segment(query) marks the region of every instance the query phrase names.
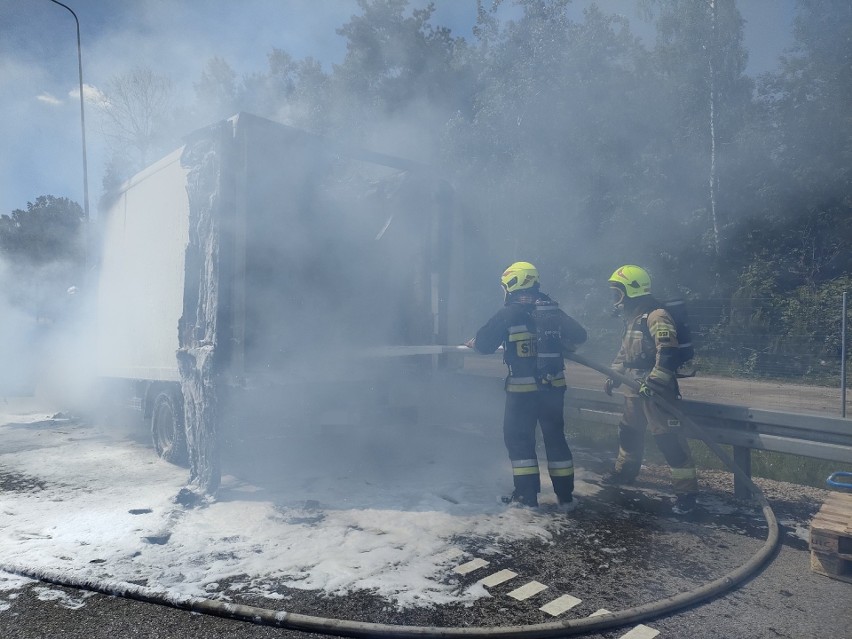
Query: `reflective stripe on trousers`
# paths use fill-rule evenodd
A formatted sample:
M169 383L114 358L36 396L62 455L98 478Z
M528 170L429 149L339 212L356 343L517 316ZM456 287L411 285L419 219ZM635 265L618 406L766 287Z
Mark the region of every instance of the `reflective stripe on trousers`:
M574 468L572 459L565 461L548 461L548 472L551 477L566 477L574 475Z
M514 476L533 475L539 474L539 468L537 459L523 459L521 460L511 460Z
M527 392L538 391L539 387L534 377L516 377L508 376L506 383L506 392Z

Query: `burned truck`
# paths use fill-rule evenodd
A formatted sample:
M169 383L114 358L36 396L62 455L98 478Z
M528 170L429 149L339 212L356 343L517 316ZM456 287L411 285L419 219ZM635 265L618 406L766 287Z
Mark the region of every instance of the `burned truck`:
M340 145L307 132L243 113L188 135L184 145L131 178L101 203L97 298L97 373L106 398L132 408L149 425L155 451L166 460L189 464L191 480L208 493L217 489L220 473L219 448L224 437L239 441L250 432L343 418L366 423L406 407L401 382L452 365L449 357L409 348L461 342L458 306L460 291L459 219L452 186L428 167L396 157Z

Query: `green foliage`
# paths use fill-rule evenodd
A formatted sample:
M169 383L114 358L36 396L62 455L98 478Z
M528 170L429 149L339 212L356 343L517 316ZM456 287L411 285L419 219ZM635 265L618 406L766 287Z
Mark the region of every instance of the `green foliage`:
M354 16L337 31L347 40L347 56L336 72L336 77L349 95L376 107L382 116L408 107L414 100L427 100L434 104L439 104L455 94L453 83L453 59L455 42L447 28L435 28L429 22L435 6L431 4L424 9L416 9L407 17L408 0L357 0L363 15Z
M788 482L819 488L826 488L826 479L834 472L847 469L848 465L801 456L755 450L751 454L751 469L752 477ZM699 470L703 468L725 470L725 465L704 443L692 440L689 445ZM733 458L733 452L730 446L722 447ZM657 463L664 463L663 459Z
M85 222L82 207L68 199L47 195L38 197L35 202L28 202L26 210L16 209L9 215L1 215L0 220L0 251L6 260L24 265L39 266L53 262L65 261L80 264L85 256L84 232Z
M66 291L70 285L81 286L86 257L85 250L86 222L82 208L70 199L46 195L38 197L35 202L28 203L26 211L18 209L0 218L0 270L3 299L17 309L36 318L57 319L65 310L68 297Z
M743 20L733 0L716 0L712 2L695 2L691 0L659 0L660 15L657 20L657 41L654 53L657 66L668 80L667 88L677 112L674 131L682 140L702 141L709 145L710 91L714 91L718 131L723 138L729 141L741 125L742 117L750 102L753 82L745 75L747 54L743 46Z
M233 115L238 109L238 83L236 73L227 61L219 57L214 57L207 61L202 71L199 81L194 84L194 88L201 112L223 118Z
M779 309L780 321L785 331L780 347L793 351L808 352L815 358L824 359L835 359L839 356L841 347L842 297L843 292L852 291L852 276L846 276L832 281L822 283L813 290L807 286L802 286L779 300Z
M795 376L818 382L836 379L841 354L842 294L852 289L852 276L846 276L812 286L806 284L785 289L785 282L789 280L789 272L778 268L777 262L755 260L739 278L739 284L725 305L726 312L702 339L702 355L708 359L712 368L720 372L727 370L736 374L777 378Z
M783 268L789 271L783 290L789 290L801 285L813 287L852 272L852 255L847 248L852 234L852 131L852 115L848 107L852 98L852 41L846 36L852 29L852 6L840 0L801 1L795 24L795 45L782 59L779 71L762 77L758 85L757 103L763 111L751 139L762 136L771 158L770 170L751 171L752 183L759 191L750 215L739 226L741 255L734 258L741 263L750 260L753 255L784 255Z
M612 270L612 265L584 259L603 241L614 254L629 243L635 227L644 221L636 212L635 200L643 195L654 201L654 184L647 176L655 173L653 143L663 130L659 112L641 107L651 102L657 83L649 58L622 19L590 8L581 24L570 19L564 3L523 2L524 16L491 36L487 49L481 50L479 83L469 120L457 119L452 158L464 173L460 182L475 192L486 217L481 224L495 250L505 255L535 255L538 264L549 272Z
M124 73L113 76L106 83L103 90L103 99L97 103L102 122L102 129L108 144L112 162L105 183L110 184L127 178L167 152L176 130L176 115L178 111L174 105L174 88L168 76L155 73L150 68L138 67Z
M348 47L343 61L326 72L315 59L296 60L285 50L272 49L265 69L240 78L225 59L211 59L195 86L198 102L191 111L208 121L246 110L348 142L430 163L453 183L463 213L468 299L485 314L498 298L494 275L514 259L531 259L547 274L546 287L584 322L603 353L614 329L604 314L605 277L620 263L638 263L653 271L656 290L683 295L706 306L700 333L705 363L742 374L804 375L817 378L836 365L838 295L852 273L852 108L852 5L846 0L798 0L794 47L784 55L778 71L753 80L745 74L747 58L737 0L642 0L639 4L656 28L657 38L651 45L637 38L624 18L591 4L580 17L569 0L516 0L512 20L500 20L501 0L478 0L472 40L467 41L434 22L434 7L413 8L408 0L358 0L358 11L337 30Z

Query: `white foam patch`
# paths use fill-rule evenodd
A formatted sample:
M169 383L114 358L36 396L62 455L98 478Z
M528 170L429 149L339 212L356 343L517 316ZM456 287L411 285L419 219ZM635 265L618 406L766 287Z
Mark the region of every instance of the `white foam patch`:
M463 455L467 463L424 464L415 473L377 464L374 476L358 477L359 467L354 462L344 478L328 472L283 476L281 493L225 476L217 501L189 510L172 502L187 480L187 470L158 460L150 448L91 426L50 421L48 413L0 415L0 466L7 472L37 479L43 486L0 494L0 565L69 574L80 580L143 583L151 590L229 600L237 589L277 601L281 586L340 594L369 589L404 608L473 601L490 595L480 583L461 590L447 575L460 563L459 538L490 539L495 552L500 545L523 539L549 540L571 522L540 511L507 508L494 502L495 484L512 480L501 438L490 429L467 432ZM14 590L26 584L27 580L0 574L0 590ZM446 448L446 455L461 455L458 442L433 441L432 446ZM459 500L454 504L439 496L449 491ZM390 472L394 483L383 488ZM217 585L232 581L228 591Z
M88 592L84 592L75 597L68 594L62 591L50 588L42 587L37 587L33 589L40 601L45 601L54 602L64 608L75 610L81 608L85 605L85 600L94 595L96 593Z

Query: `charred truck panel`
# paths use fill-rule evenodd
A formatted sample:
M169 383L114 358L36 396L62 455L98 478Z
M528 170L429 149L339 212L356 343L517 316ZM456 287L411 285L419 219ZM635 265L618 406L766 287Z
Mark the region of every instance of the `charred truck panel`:
M363 358L373 347L459 343L458 288L458 221L449 184L403 159L339 147L311 134L242 113L189 136L184 147L127 182L105 211L98 314L108 331L99 330L100 373L107 381L123 380L150 423L157 453L174 461L188 460L192 482L208 493L216 490L219 478L219 448L222 438L237 446L254 435L320 422L333 412L370 420L393 405L399 383L444 365L443 356Z

